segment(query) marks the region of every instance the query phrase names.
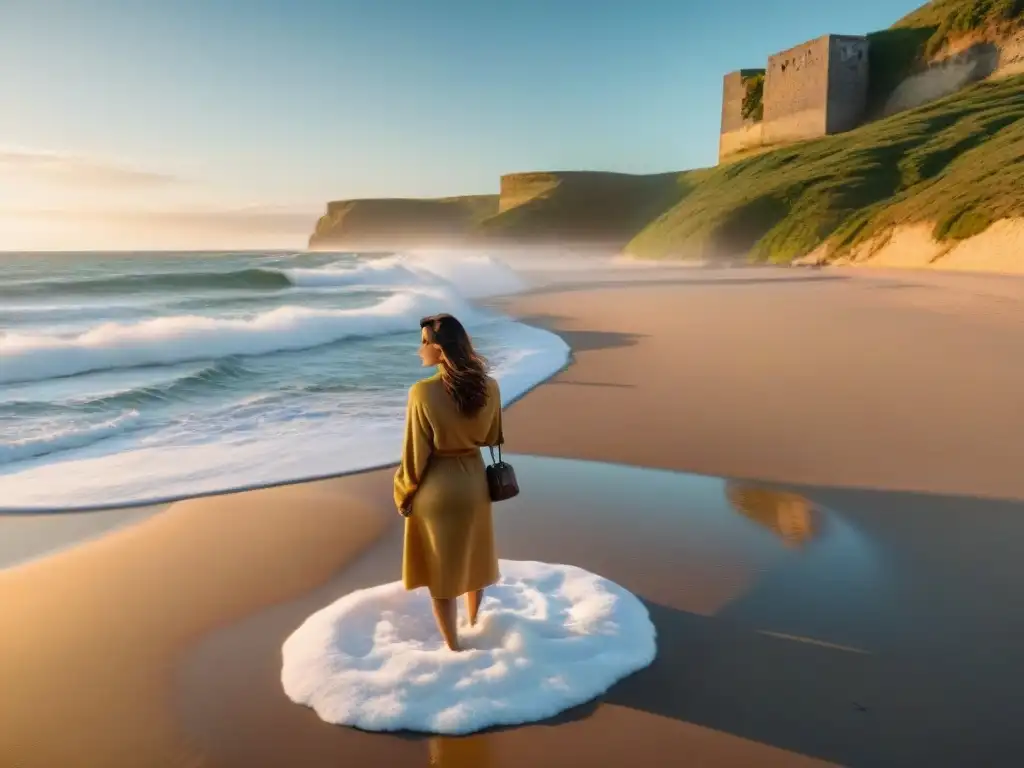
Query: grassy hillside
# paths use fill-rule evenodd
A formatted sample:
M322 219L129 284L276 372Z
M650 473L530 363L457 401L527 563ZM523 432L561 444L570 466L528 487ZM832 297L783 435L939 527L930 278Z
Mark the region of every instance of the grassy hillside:
M742 257L783 264L826 244L836 257L895 224L929 222L937 239L959 239L979 233L1001 217L1024 216L1024 75L975 84L946 98L867 124L851 132L741 156L726 165L679 173L643 175L581 171L510 174L501 180L502 194L425 200L360 200L331 203L310 241L312 247L397 246L443 242L598 243L640 256L693 258ZM871 37L870 107L875 115L904 78L950 48L999 39L1024 24L1024 0L934 0ZM763 78L747 79L743 113L755 118L762 107Z
M521 242L566 241L594 241L622 246L656 216L682 199L693 186L692 174L669 173L653 175L637 175L597 172L554 172L539 174L517 174L517 179L534 183L530 186L540 192L523 201L517 200L515 206L482 220L481 232L488 238Z
M904 17L893 25L892 29L929 29L930 33L924 44L924 54L929 57L939 53L944 46L960 37L1019 22L1024 13L1024 0L933 0Z
M997 218L1024 214L1024 76L977 84L952 96L849 132L780 149L702 172L698 183L679 203L648 225L626 248L638 256L699 258L748 255L760 261L783 263L808 253L827 240L837 248L836 256L894 223L933 222L938 239L964 238L981 231Z
M869 34L871 49L869 110L878 110L899 82L925 63L938 57L951 46L966 38L997 37L1024 23L1024 0L933 0L899 20L888 29Z
M932 222L937 239L963 238L982 231L997 218L1024 214L1024 78L1018 77L974 85L945 99L868 124L854 131L750 156L707 171L687 197L648 226L626 247L633 254L656 257L676 256L700 258L745 255L761 261L788 262L827 242L838 256L893 224ZM933 0L896 22L891 28L871 35L869 112L877 114L900 81L953 46L1000 39L1024 23L1024 0Z
M502 179L502 195L477 196L437 199L368 199L331 202L310 240L310 248L389 247L438 243L589 243L617 249L629 242L648 222L683 198L694 187L702 172L638 175L582 171L510 174Z
M431 199L365 199L329 202L326 214L319 220L309 242L311 248L338 248L379 244L389 246L422 241L441 241L459 239L478 225L480 221L496 212L498 207L498 195L478 195Z

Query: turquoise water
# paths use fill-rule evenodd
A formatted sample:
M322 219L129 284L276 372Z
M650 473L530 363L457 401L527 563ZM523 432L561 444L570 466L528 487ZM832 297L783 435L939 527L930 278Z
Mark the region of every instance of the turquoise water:
M559 338L478 307L473 300L522 290L523 280L506 263L486 255L376 256L315 253L0 254L0 508L71 507L145 501L318 476L389 463L398 457L407 387L425 374L416 355L420 316L449 310L464 321L501 382L505 402L564 365L569 350Z

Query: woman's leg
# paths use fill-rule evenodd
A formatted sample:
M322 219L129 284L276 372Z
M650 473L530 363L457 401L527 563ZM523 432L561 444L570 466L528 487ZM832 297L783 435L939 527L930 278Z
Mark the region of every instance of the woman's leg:
M479 609L483 598L484 592L483 588L466 594L466 598L467 610L471 627L475 626Z
M459 651L457 631L457 601L453 599L440 599L432 598L433 612L439 629L448 648L453 651Z

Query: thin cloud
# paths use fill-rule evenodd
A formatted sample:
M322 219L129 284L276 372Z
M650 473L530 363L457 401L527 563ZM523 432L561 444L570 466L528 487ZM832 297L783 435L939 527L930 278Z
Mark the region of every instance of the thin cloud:
M274 234L283 232L308 233L320 215L318 211L302 210L286 206L267 205L217 209L147 210L85 210L0 208L0 216L56 222L74 222L119 227L142 228L168 228L197 231L230 233L242 230L252 233Z
M303 212L274 207L249 208L207 211L165 211L132 213L125 220L142 225L176 227L199 230L232 232L241 229L251 233L310 232L318 217L318 213Z
M277 206L132 210L90 210L56 208L16 208L0 206L0 251L165 250L211 249L215 250L305 248L320 212L300 208Z
M136 168L111 161L71 154L22 148L0 147L0 174L14 173L40 181L53 182L71 185L82 185L114 187L157 187L179 183L183 180L171 174Z

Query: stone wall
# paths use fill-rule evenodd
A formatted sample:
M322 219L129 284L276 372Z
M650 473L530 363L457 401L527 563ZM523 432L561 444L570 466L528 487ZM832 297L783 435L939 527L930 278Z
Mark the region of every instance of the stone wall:
M830 36L824 36L769 57L764 88L764 115L763 138L765 144L783 143L822 136L826 133L826 120L829 86Z
M769 57L767 70L742 70L730 73L724 77L719 160L744 149L788 143L851 130L862 123L866 109L869 79L869 43L863 36L825 35ZM742 103L746 91L745 78L764 71L763 121L745 120L742 115Z
M746 92L746 79L765 73L762 69L744 69L727 74L723 80L723 93L719 153L719 160L738 151L759 146L762 142L762 122L750 119L745 119L742 113L743 103Z
M869 42L865 37L831 36L830 43L826 133L833 134L851 130L861 124L867 107L869 72Z

